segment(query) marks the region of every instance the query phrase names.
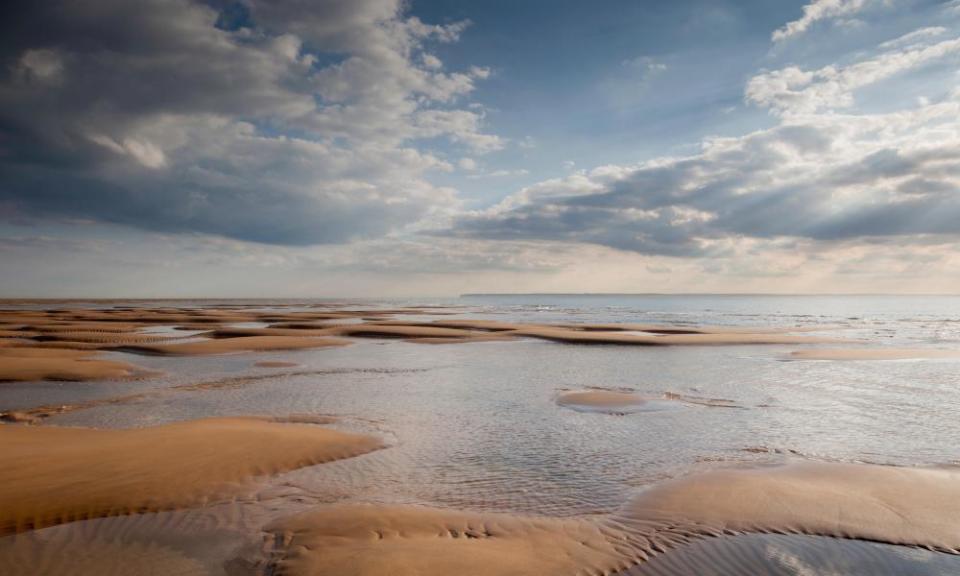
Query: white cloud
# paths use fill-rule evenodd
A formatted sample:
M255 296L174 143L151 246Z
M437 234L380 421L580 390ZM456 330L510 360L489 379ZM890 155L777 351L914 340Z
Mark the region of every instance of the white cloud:
M943 41L935 44L915 44L881 53L846 66L831 65L815 70L806 70L793 66L757 75L749 80L745 94L746 101L771 109L774 113L782 115L812 114L820 111L851 107L854 102L854 94L856 90L933 61L960 54L960 38Z
M933 26L918 29L894 39L882 43L879 47L882 49L892 49L915 44L918 40L924 40L943 35L948 32L947 28L940 26Z
M464 216L449 233L458 237L591 243L644 254L693 257L725 258L748 251L768 252L785 240L806 242L812 251L840 242L893 237L906 244L927 237L957 238L960 231L960 99L949 99L893 113L844 115L835 113L788 116L777 126L738 137L705 139L701 153L681 158L659 158L632 166L607 166L528 186L490 209Z
M803 7L803 14L801 18L786 24L772 33L771 39L775 42L780 42L800 35L807 31L812 25L819 21L849 16L861 11L867 3L867 0L815 0Z
M440 69L444 66L440 59L433 55L428 53L424 53L421 58L423 64L426 68L435 70Z
M514 177L528 175L529 171L525 169L518 169L512 170L500 169L478 174L474 174L467 177L471 179L491 178Z

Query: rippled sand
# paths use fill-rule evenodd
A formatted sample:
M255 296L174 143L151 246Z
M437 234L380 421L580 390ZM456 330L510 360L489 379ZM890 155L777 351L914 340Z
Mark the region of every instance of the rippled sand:
M282 537L285 553L278 565L279 573L300 576L327 574L362 576L381 574L422 575L470 574L475 576L600 573L609 574L624 571L653 557L702 538L754 533L806 534L916 546L955 553L960 549L960 535L955 520L960 512L960 470L910 469L875 466L807 463L774 468L719 471L672 482L645 492L611 516L553 519L491 514L478 514L414 507L365 506L332 506L278 522L270 528Z
M6 461L0 471L0 535L29 530L77 520L200 505L210 498L224 497L249 478L362 454L383 446L376 438L339 432L308 425L291 424L260 418L205 419L201 420L133 430L104 430L52 427L0 426L0 445Z

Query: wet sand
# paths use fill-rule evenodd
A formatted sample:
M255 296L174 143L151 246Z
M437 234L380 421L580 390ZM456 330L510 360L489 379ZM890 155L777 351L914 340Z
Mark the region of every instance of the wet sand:
M350 503L320 505L255 527L271 534L264 557L270 573L297 576L321 574L354 575L642 574L645 560L668 557L710 539L718 542L743 536L781 534L864 540L958 553L960 538L954 519L960 514L960 470L805 462L773 467L737 467L686 476L649 487L614 512L562 518L401 505ZM339 373L330 369L232 375L67 404L51 404L1 412L0 420L35 425L0 425L0 449L7 458L0 472L0 536L92 519L201 507L249 493L255 479L366 453L385 447L378 438L319 427L339 421L335 414L298 414L279 421L268 417L212 418L139 429L103 429L36 426L53 415L98 407L118 406L185 393L238 388L282 375L292 377ZM365 354L387 346L362 344L361 340L401 340L397 347L409 351L408 343L433 344L506 343L532 339L567 345L619 345L647 347L842 344L848 340L801 334L804 328L694 326L624 323L515 323L484 319L397 320L392 316L443 315L449 312L422 309L359 309L153 308L134 306L100 310L73 308L40 311L0 310L0 381L123 380L152 374L134 365L96 356L99 350L147 356L209 356L320 349L351 344ZM66 543L62 555L74 549L76 573L108 573L113 569L151 573L203 573L207 568L165 544L94 540L79 545ZM743 408L734 401L678 393L627 392L634 383L621 383L625 388L566 390L553 397L557 405L572 410L621 414L694 404L706 407ZM790 357L800 360L861 360L960 357L957 351L926 349L816 349L795 351ZM40 572L56 573L65 563L44 560L45 548L33 541L0 553L23 553ZM596 420L621 421L641 418L590 417L556 411L591 434ZM282 368L300 365L281 359L242 360L247 367ZM708 554L728 554L723 544ZM179 337L174 330L202 330Z
M756 345L838 343L840 339L791 334L803 328L670 326L626 323L535 324L502 322L482 319L396 320L391 316L427 314L426 310L412 309L381 310L265 311L246 309L194 309L129 307L98 310L64 309L41 311L0 310L0 348L46 348L72 350L110 350L138 354L163 355L207 355L315 348L350 344L351 339L401 339L411 343L448 344L474 343L533 338L568 344L600 344L650 346ZM168 326L171 333L158 334L143 330L158 326ZM200 330L199 334L184 337L175 333L179 330ZM17 364L18 373L33 374L27 370L28 361ZM239 327L235 324L258 323L263 327ZM69 363L74 375L82 372Z
M254 363L254 367L269 368L279 368L296 367L300 365L294 362L282 361L259 361Z
M205 340L186 343L125 346L117 349L124 351L140 354L165 355L202 355L225 354L241 352L257 352L283 350L290 350L348 345L350 341L333 338L300 337L282 336L245 336L241 337L212 340Z
M953 553L960 552L960 532L955 521L960 513L960 468L914 468L834 463L799 462L779 467L722 470L669 482L644 492L625 507L622 513L626 518L655 518L671 521L694 522L709 534L757 532L818 535L923 547Z
M955 553L960 552L960 534L954 521L960 511L960 470L899 468L867 465L806 463L770 468L723 470L670 482L644 492L610 516L556 519L497 514L481 514L416 507L360 505L331 506L275 523L270 528L282 541L284 550L276 573L291 576L327 574L358 576L385 574L429 576L455 574L475 575L608 574L623 572L647 560L701 539L752 533L806 534L920 547Z
M893 348L883 349L812 349L791 352L790 358L798 360L834 360L838 361L869 360L897 360L920 359L939 359L960 358L960 350L928 349L897 349Z
M14 347L0 347L0 381L36 381L40 380L73 381L134 378L148 376L151 372L126 363L95 358L93 353L66 349L57 349Z
M262 418L217 418L132 430L106 430L50 427L0 426L0 445L6 461L0 471L0 535L85 519L202 505L206 500L226 497L254 477L354 456L383 447L377 438L339 432L310 425L285 423Z
M596 389L560 392L556 400L558 405L582 411L593 411L613 413L628 413L642 409L648 404L648 400L635 393Z
M960 573L960 556L873 542L798 535L750 534L698 540L653 558L617 576L670 576L685 575L708 576L757 575L768 576L945 576Z
M753 345L837 343L842 339L775 333L725 332L668 334L629 334L622 331L607 331L582 328L578 329L550 326L528 326L509 332L515 335L576 344L607 344L649 346L684 346Z
M444 576L455 575L485 576L556 575L586 573L607 573L629 567L628 556L621 551L621 546L608 537L598 524L584 519L557 519L524 517L505 514L482 514L416 507L362 505L340 505L327 507L276 523L269 528L283 545L283 553L274 573L286 576L314 576L324 574L343 576L391 575L396 576Z

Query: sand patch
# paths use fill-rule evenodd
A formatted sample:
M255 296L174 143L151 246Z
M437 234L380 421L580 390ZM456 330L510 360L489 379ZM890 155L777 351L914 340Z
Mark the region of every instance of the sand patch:
M27 573L33 576L93 575L100 576L208 576L211 572L202 563L174 549L155 543L125 542L121 539L111 540L73 541L58 542L55 554L45 542L36 540L19 540L0 549L0 576L22 576ZM29 572L23 572L24 567L29 567Z
M478 514L418 507L361 505L339 505L328 507L276 523L267 529L280 534L286 548L275 573L284 576L330 575L345 576L389 575L394 576L428 576L437 575L504 576L577 574L579 567L602 567L607 574L630 565L619 543L609 539L598 524L582 519L529 518L503 514Z
M804 462L769 468L720 470L667 483L645 491L622 510L621 515L627 518L657 519L668 522L696 523L707 533L743 533L760 532L793 533L870 540L895 544L920 546L955 553L960 551L960 531L955 520L960 513L960 468L927 469L851 464Z
M615 331L577 330L553 326L529 326L509 332L511 334L560 342L579 344L606 344L650 346L712 345L738 345L805 344L835 342L841 341L836 339L775 333L693 333L657 335L631 334Z
M161 344L125 346L117 349L133 353L161 355L209 355L250 352L301 349L338 346L350 344L348 340L333 338L323 338L284 336L248 336L241 337L207 340L175 344Z
M92 358L92 352L64 349L52 349L25 347L2 347L0 351L0 381L25 381L46 380L79 381L109 379L122 379L144 377L154 373L124 362Z
M803 360L834 360L838 361L851 360L890 360L960 358L960 350L928 349L898 349L891 348L887 349L815 349L795 351L790 354L790 359Z
M443 344L505 340L518 337L536 338L575 344L612 344L645 346L690 345L799 344L837 342L842 340L788 334L805 328L668 326L645 324L545 324L513 323L481 319L455 319L432 321L406 321L389 319L394 315L439 314L436 310L414 309L370 310L327 309L322 311L258 311L240 307L217 309L117 307L103 310L52 310L42 313L0 312L0 320L6 326L28 328L37 331L14 334L17 330L9 329L11 339L27 335L38 340L63 342L56 347L81 349L125 347L125 351L159 354L194 354L225 353L212 344L184 346L165 341L165 337L135 331L147 326L167 324L174 328L213 329L208 335L213 339L230 339L260 337L314 337L341 336L355 338L396 338L418 343ZM229 324L250 322L271 324L267 327L223 326Z
M760 328L698 328L627 324L525 324L483 320L462 319L431 322L413 322L391 321L347 325L331 328L332 332L342 336L380 338L403 338L426 343L428 338L436 338L436 343L451 343L458 339L465 341L479 341L525 337L577 344L609 344L649 346L711 345L792 344L833 343L845 341L831 338L787 334L788 329Z
M373 437L344 433L311 425L282 423L262 418L215 418L141 429L117 430L48 427L0 426L0 451L5 455L4 466L0 468L0 535L84 519L197 506L209 499L226 497L251 478L358 455L383 447L381 442Z
M471 319L462 319L458 320L440 320L432 322L411 322L387 321L377 322L381 325L408 326L437 327L472 330L489 331L493 332L515 330L525 326L522 324L502 322L493 320Z
M38 342L53 341L61 341L111 345L135 344L144 343L161 343L165 341L173 341L177 339L164 336L126 332L102 332L98 331L92 332L61 331L57 332L45 333L32 338Z
M69 323L61 323L40 325L33 328L34 330L45 333L68 332L106 332L111 333L130 332L134 332L146 326L145 324L139 323L97 322L71 322Z
M680 409L687 405L695 405L716 408L743 408L732 400L707 398L669 392L656 396L644 396L634 392L629 392L593 388L585 390L565 391L558 394L555 401L560 406L582 412L597 412L622 415L638 412L654 412Z
M636 393L597 389L587 389L589 390L568 391L557 394L556 403L560 406L583 412L599 412L615 414L624 414L642 411L654 411L671 407L669 401L645 398Z
M374 338L470 338L476 335L472 331L452 328L427 326L405 325L362 324L342 325L332 329L334 333L344 336Z
M960 474L957 470L902 468L846 464L803 463L778 467L715 471L664 484L644 492L613 515L560 519L460 512L417 507L361 505L333 505L274 523L267 529L277 534L281 547L276 574L291 576L330 574L357 576L386 574L427 576L456 574L468 576L614 574L654 557L703 538L755 533L803 534L857 539L921 547L957 553L960 541L955 519L960 511Z
M254 367L269 368L277 368L296 367L300 365L294 362L282 361L260 361L254 363Z
M477 334L468 336L456 337L419 337L406 339L407 342L426 344L455 344L485 342L494 342L514 340L517 339L509 334L492 333L488 334Z
M296 329L267 327L269 328L221 328L205 334L213 338L231 338L249 336L291 336L296 337L329 336L336 334L330 328L316 329Z

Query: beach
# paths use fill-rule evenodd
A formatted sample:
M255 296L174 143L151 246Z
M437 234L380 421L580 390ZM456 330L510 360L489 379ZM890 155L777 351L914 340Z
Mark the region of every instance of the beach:
M382 301L0 301L0 448L8 458L0 475L0 574L106 574L117 573L251 575L612 574L858 574L939 574L960 569L960 477L953 440L960 438L954 375L960 363L960 299L814 297L478 297L440 300Z

